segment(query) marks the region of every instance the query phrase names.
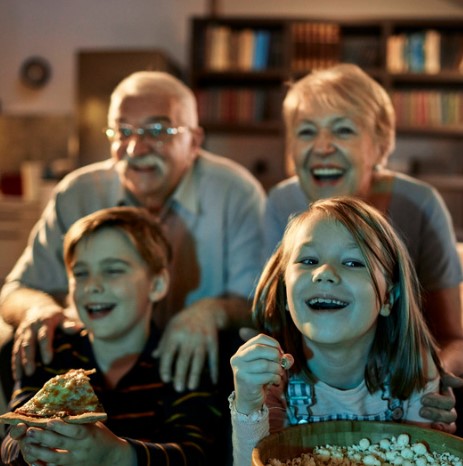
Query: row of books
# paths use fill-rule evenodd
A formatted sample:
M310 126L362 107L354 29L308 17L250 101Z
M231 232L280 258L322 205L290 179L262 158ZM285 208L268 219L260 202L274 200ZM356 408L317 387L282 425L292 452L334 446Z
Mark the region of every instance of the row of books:
M295 71L307 71L315 69L327 68L339 62L341 53L341 32L339 24L320 22L298 22L291 25L291 37L293 49L291 64L291 68Z
M251 123L280 120L283 95L280 89L260 89L214 88L197 90L198 109L200 121L214 122L227 124L234 123ZM455 91L395 91L391 97L396 113L398 126L438 127L443 126L463 127L463 93Z
M198 112L200 121L223 123L246 123L270 121L276 121L281 118L282 94L281 90L273 89L269 90L263 89L259 89L215 88L213 89L204 89L195 91L198 102Z
M281 39L277 33L269 30L244 28L235 30L230 27L221 25L215 25L206 27L204 42L205 46L204 63L204 68L210 71L228 71L232 70L247 71L253 71L264 70L274 66L279 66L278 60L282 58L276 56L276 52L279 48L276 43Z
M287 59L282 52L284 47L283 31L278 29L252 28L237 28L220 24L213 24L205 27L203 39L203 68L209 71L257 71L281 67ZM325 22L296 21L290 25L290 37L289 62L292 72L305 72L314 69L326 68L343 60L372 67L381 65L379 56L380 44L372 41L371 36L357 35L342 37L340 24ZM387 38L386 61L387 70L392 73L438 73L444 69L456 70L463 73L463 33L459 31L445 32L429 29L394 34Z
M458 126L463 127L463 93L459 92L445 91L397 91L392 94L392 99L396 114L398 126Z
M389 37L387 47L387 62L388 70L392 72L399 72L437 73L444 70L463 73L463 33L459 31L443 33L435 30L426 30L407 34L399 34Z

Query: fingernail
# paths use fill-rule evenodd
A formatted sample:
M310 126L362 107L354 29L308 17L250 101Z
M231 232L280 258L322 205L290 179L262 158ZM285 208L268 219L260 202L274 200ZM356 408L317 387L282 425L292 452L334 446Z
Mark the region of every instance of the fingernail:
M62 323L62 327L65 329L72 329L76 327L76 323L72 321L67 321L67 320Z
M179 392L180 392L184 391L184 387L182 383L178 383L177 381L174 386L176 391Z
M194 390L196 389L198 384L196 383L198 382L190 381L188 385L188 389L190 390Z

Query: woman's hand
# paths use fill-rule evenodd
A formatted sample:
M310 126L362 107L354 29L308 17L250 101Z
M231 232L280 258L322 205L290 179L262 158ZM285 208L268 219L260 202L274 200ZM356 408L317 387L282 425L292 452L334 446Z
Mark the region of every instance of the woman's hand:
M23 424L13 427L10 432L11 437L19 442L20 447L24 460L30 464L52 464L81 466L87 466L92 463L100 466L129 465L136 464L135 453L126 441L116 436L100 422L85 424L70 424L60 420L51 420L44 428L28 427Z
M234 377L235 397L235 406L237 411L244 414L249 414L254 411L261 409L264 402L266 384L280 384L285 371L282 366L282 360L283 352L279 344L275 339L263 334L259 334L245 342L230 359Z
M428 393L422 397L422 407L420 411L421 416L432 421L432 428L449 433L455 433L456 429L456 425L457 413L455 407L455 397L452 389L463 387L463 379L450 374L446 374L441 377L441 386L440 393Z

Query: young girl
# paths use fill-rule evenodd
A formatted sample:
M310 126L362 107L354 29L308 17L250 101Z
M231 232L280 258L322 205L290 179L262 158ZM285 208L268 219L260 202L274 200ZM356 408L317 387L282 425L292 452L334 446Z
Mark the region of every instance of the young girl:
M93 387L108 416L108 421L82 425L69 424L60 420L53 420L44 428L28 427L24 424L12 428L2 445L2 461L6 464L115 465L205 465L216 437L218 414L216 395L207 375L197 390L178 393L171 383L164 383L159 376L159 361L151 355L159 341L160 333L152 323L153 306L164 297L169 286L167 267L171 252L160 226L144 209L132 207L116 207L98 211L77 221L66 234L64 242L64 258L69 278L71 299L86 329L75 335L70 335L58 330L52 363L46 366L37 360L38 367L32 376L24 375L17 383L10 406L12 410L23 404L34 395L49 378L72 368L97 369L96 374L90 376Z
M262 333L243 344L231 360L234 375L235 393L229 398L232 416L234 464L240 466L250 465L252 449L260 439L289 425L308 422L345 419L351 420L406 421L429 426L419 414L421 395L438 390L441 369L435 345L420 311L418 282L405 247L379 212L362 201L346 197L316 201L304 212L293 218L286 230L281 243L267 264L258 283L254 303L254 316L257 327ZM293 359L294 363L286 373L284 369Z

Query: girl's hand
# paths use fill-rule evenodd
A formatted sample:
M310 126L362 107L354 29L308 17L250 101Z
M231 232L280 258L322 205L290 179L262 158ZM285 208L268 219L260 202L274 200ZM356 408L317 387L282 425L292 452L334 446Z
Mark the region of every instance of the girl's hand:
M118 464L119 465L131 465L136 461L135 453L126 441L116 436L100 422L88 424L70 424L60 420L52 420L44 428L28 427L24 435L17 437L21 433L11 431L12 437L18 440L24 460L29 463L46 464L72 465L76 466L81 465L97 464L101 466Z
M277 340L263 334L259 334L243 344L231 358L231 364L234 376L235 398L235 406L237 411L244 414L249 414L254 411L261 409L264 402L266 384L275 384L277 385L281 383L284 370L281 363L283 352Z

